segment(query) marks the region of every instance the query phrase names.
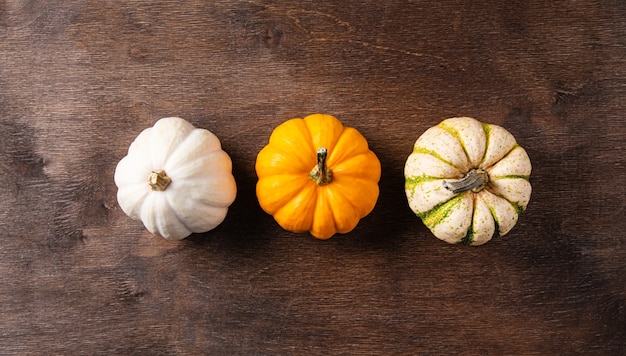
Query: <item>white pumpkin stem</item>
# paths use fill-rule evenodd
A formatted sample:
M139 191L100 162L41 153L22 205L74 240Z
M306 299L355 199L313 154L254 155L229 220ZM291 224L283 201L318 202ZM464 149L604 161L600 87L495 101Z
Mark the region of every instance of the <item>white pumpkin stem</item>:
M489 181L488 174L484 170L478 169L473 169L466 174L461 180L452 182L444 181L443 186L447 189L451 191L455 194L457 194L468 191L478 192L484 188L485 188Z
M153 171L150 175L148 179L150 187L154 191L164 191L167 187L172 181L166 174L162 169L158 171Z
M317 164L312 170L308 176L315 181L319 185L325 185L331 183L332 179L332 170L327 167L326 161L328 153L326 147L320 147L317 151Z

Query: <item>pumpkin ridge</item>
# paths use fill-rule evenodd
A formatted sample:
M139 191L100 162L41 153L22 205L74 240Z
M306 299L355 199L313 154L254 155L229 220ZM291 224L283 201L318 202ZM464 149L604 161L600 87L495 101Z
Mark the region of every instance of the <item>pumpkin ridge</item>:
M332 116L323 114L311 114L302 119L309 135L309 138L307 142L311 142L315 153L320 147L325 147L329 152L333 151L339 139L345 131L345 126L336 118ZM330 128L332 128L333 124L335 129L340 129L342 130L331 135L324 136L320 133L331 132ZM317 140L323 141L324 138L329 139L328 142L314 142ZM325 128L320 128L325 126Z
M162 168L171 179L182 179L192 177L200 171L204 170L203 166L206 159L222 159L226 158L230 165L230 172L232 175L232 162L229 155L222 149L221 143L218 137L210 131L205 129L195 128L189 132L187 136L178 144L166 159ZM195 163L195 169L189 170L190 167L194 167ZM211 157L217 155L226 157ZM197 163L202 161L202 164ZM178 153L182 150L182 153Z
M500 233L499 222L496 216L495 210L490 206L489 205L490 212L491 210L492 217L494 220L494 232L492 236L492 239L500 236Z
M497 197L501 198L508 202L510 204L511 204L514 209L518 215L525 210L518 202L511 201L501 194L499 194L494 191L488 187L487 189L489 192L490 193Z
M447 132L451 135L459 142L462 149L469 165L473 164L472 163L470 156L468 152L465 144L458 132L455 128L443 122L438 125L441 129L442 129Z
M458 242L464 245L471 245L474 241L474 233L475 235L474 226L474 220L476 212L476 202L477 196L474 194L472 194L472 205L471 205L473 208L470 227L469 225L466 235Z
M423 175L421 176L416 176L406 177L405 180L405 189L407 190L414 191L417 186L422 184L423 183L430 182L438 180L445 179L446 178L440 178L431 176Z
M290 199L287 200L271 213L280 226L285 227L286 222L281 219L282 214L285 209L293 208L296 204L292 204L292 202L298 199L307 201L298 205L302 206L306 208L314 206L313 202L317 202L319 193L317 189L314 187L310 189L300 189L297 193L292 195ZM310 224L302 229L298 229L298 231L305 231L310 230L313 224L313 219L311 219ZM312 215L315 209L313 208L305 214L307 216ZM293 225L291 225L286 227L293 230ZM285 215L290 217L294 214L286 214ZM311 193L308 197L306 193Z
M274 143L271 143L267 145L271 146L273 150L283 153L288 156L293 157L293 156L297 156L300 154L306 155L308 153L298 153L292 150L285 149L285 148L280 145L278 145ZM316 153L316 150L312 150L312 152ZM303 142L299 142L299 144L304 144ZM308 148L313 147L311 144Z
M327 160L329 167L338 164L340 164L359 155L366 154L371 151L365 138L359 131L352 127L345 127L337 139L332 150L328 149L328 158ZM350 146L346 147L343 146Z
M346 176L356 178L361 178L370 181L378 182L380 179L380 169L377 158L373 152L369 150L365 152L361 153L345 158L339 162L335 162L333 166L329 165L329 169L333 171L335 175ZM359 167L365 167L369 169L365 171L374 172L378 172L378 179L366 179L369 178L373 178L370 174L365 174L363 169L354 169L355 163L351 161L354 161L358 163L358 159L363 160L363 164Z
M474 237L473 237L475 233L473 229L473 225L470 225L465 236L459 241L460 244L465 245L471 245L474 241ZM472 218L473 220L473 215Z
M146 129L151 131L151 143L152 153L159 151L167 145L176 144L175 146L170 148L163 152L163 160L161 163L162 167L153 167L161 170L165 166L173 155L182 145L185 142L192 132L196 130L197 128L187 121L181 118L175 117L169 117L158 120L153 127ZM177 126L174 130L170 129L166 130L169 135L165 137L170 139L166 142L155 141L159 138L159 133L162 133L162 126L169 124L171 122L175 122ZM174 140L180 133L185 134L180 136L178 140ZM153 165L159 166L154 160L154 154L153 157Z
M359 211L358 206L344 194L341 189L333 189L333 194L335 194L339 196L346 202L347 202L350 207L353 211ZM357 214L359 215L359 220L365 216L360 216L362 214ZM370 210L372 209L367 209ZM333 216L334 218L334 213Z
M494 163L494 166L497 162L501 161L511 154L513 151L519 147L522 147L517 143L515 143L508 152L503 155L498 161Z
M500 236L499 221L496 212L495 208L485 199L481 199L487 206L490 212L494 222L494 232L492 236L492 239Z
M327 187L318 188L319 189L315 189L316 196L314 200L315 204L313 206L313 217L311 227L310 226L311 234L314 236L321 239L325 239L330 237L338 231L337 224L333 210L330 204L328 194L324 191L329 188ZM318 209L327 209L330 213L330 218L328 221L324 221L328 224L332 223L332 229L329 229L334 232L328 237L323 235L319 235L312 231L316 225L316 220L318 217ZM323 194L323 198L321 197Z
M191 198L191 199L197 202L208 205L216 207L225 208L229 207L232 199L222 199L224 200L216 199L212 200L207 197L199 197L195 196ZM230 183L231 179L227 174L221 174L221 176L212 176L211 179L216 182L220 182L216 185L224 186L226 184ZM206 182L206 178L201 177L199 178L188 178L187 181L192 182L194 185Z
M141 220L146 228L152 233L163 237L167 239L172 239L177 240L181 238L176 232L175 230L165 230L166 225L167 226L177 225L164 223L164 219L158 218L165 216L174 216L179 225L183 227L185 231L182 236L184 237L188 236L191 232L181 220L181 218L173 207L169 199L169 194L162 192L151 192L141 204ZM144 211L150 212L144 215ZM163 212L167 209L167 214ZM157 200L160 198L165 200ZM164 235L170 235L167 237Z
M338 189L334 189L332 194L336 194L342 198L348 203L353 210L358 210L352 201L349 199L347 197L342 191Z
M148 160L142 159L140 153L134 153L136 154L126 156L121 159L116 167L114 177L115 184L119 187L121 186L136 185L145 185L146 179L152 171L150 168L150 164Z
M463 195L459 194L453 198L439 204L433 208L425 212L418 214L418 215L427 227L432 228L436 226L444 220L448 216L449 216L455 206L463 199Z
M175 157L178 150L179 151L180 150L182 146L186 146L183 144L188 140L191 135L191 133L195 131L196 130L195 128L187 132L187 133L185 137L180 140L176 146L169 153L165 159L163 166L167 166L171 159L171 157Z
M296 155L296 153L290 150L288 150L275 144L271 144L273 145L268 145L272 147L272 149L278 152L283 153L290 156L295 155Z
M498 237L503 235L500 231L500 222L498 221L498 217L496 213L496 209L485 199L482 200L488 207L494 222L495 226L494 230L493 237ZM520 205L515 203L500 195L495 193L488 188L489 193L497 197L502 199L511 205L513 209L518 216L525 209Z
M425 175L420 175L422 176L415 176L407 177L405 180L406 183L417 185L424 182L428 182L436 180L444 179L446 178L441 177L437 177Z
M289 174L303 174L308 176L311 168L315 165L315 161L306 162L306 158L302 157L292 151L288 151L277 145L268 144L261 150L257 156L257 161L255 164L255 171L259 177L268 177L275 174L266 174L266 170L270 168L281 170L285 170L290 171ZM282 155L279 160L271 160L271 162L277 162L277 164L269 165L261 165L262 160L258 158L267 155L276 156L277 153ZM295 160L297 164L292 163Z
M143 204L148 194L152 191L148 188L146 188L146 183L136 183L124 186L118 189L118 195L123 196L129 195L128 191L133 191L137 190L141 191L141 195L135 199L131 200L135 204L129 205L125 203L130 200L120 200L118 197L118 202L123 211L133 219L140 219L141 213L141 209L143 208ZM137 203L141 202L141 204Z
M268 141L267 145L277 146L275 141L279 141L283 140L292 136L290 133L291 130L295 130L303 134L300 141L296 141L296 143L311 143L312 139L311 133L308 126L303 118L294 118L286 121L277 126L271 134ZM315 149L312 144L310 146L310 147L314 153Z
M289 173L291 174L278 174L269 176L259 177L256 188L257 190L257 194L261 194L263 196L258 189L266 184L272 185L281 180L281 177L288 177L290 181L282 183L283 187L280 195L271 195L274 197L280 197L277 199L272 199L269 204L267 198L259 199L259 203L262 209L272 215L273 215L279 210L290 203L294 199L306 188L309 183L314 184L308 176L299 174ZM269 209L269 207L273 207L275 209Z
M489 168L494 166L498 163L503 160L508 156L516 149L520 147L522 147L517 143L516 143L511 147L512 148L503 155L498 160L494 161L492 165L488 167L485 167L486 170L490 169Z
M179 162L168 160L164 168L165 174L166 172L171 179L190 179L195 180L200 174L203 180L208 176L212 177L216 176L232 174L232 164L230 158L226 152L221 150L216 150L203 153L202 155L194 156L192 160L182 160ZM230 166L228 173L222 172L222 168L225 168L226 166ZM205 165L210 164L210 168L206 169Z
M489 176L493 179L522 179L528 181L530 180L530 175L519 175L511 174L509 175L497 175Z
M488 187L484 188L490 193L509 202L517 211L517 203L508 199L504 196L501 194L496 193L492 188L488 186Z
M483 153L483 155L478 166L481 167L484 162L486 158L491 142L491 125L486 123L481 123L482 125L483 130L485 134L485 149Z
M425 154L430 155L439 160L445 164L452 167L461 172L465 171L462 169L445 159L435 151L422 147L414 147L413 151L411 152L414 153Z
M328 194L326 191L321 194L326 194L327 201L332 201L332 204L329 203L329 205L337 206L336 199L330 199L330 197L335 195L339 197L349 206L351 210L357 213L358 218L354 224L351 224L354 226L349 227L348 232L354 229L362 217L359 213L359 209L357 209L353 202L346 197L341 191L337 189L332 189L332 194ZM337 211L341 209L331 209L334 225L334 230L341 233L345 233L347 231L340 231L337 221L338 222Z
M165 199L167 202L167 204L171 211L174 216L181 225L191 232L191 231L180 215L179 211L178 210L173 208L174 204L171 200L170 194L165 194Z
M310 163L307 157L314 157L318 148L313 146L311 133L305 120L301 118L295 118L286 121L279 125L271 134L267 144L261 151L267 149L283 155L285 159L281 159L287 163L278 165L284 167L290 167L289 162L296 161L307 167L306 170L307 174L312 169L315 164L314 158ZM293 131L299 133L294 135Z

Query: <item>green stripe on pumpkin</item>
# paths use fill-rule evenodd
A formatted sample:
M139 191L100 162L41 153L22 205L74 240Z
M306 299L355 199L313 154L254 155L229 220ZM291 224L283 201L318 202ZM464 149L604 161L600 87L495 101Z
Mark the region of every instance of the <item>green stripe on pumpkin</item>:
M464 142L458 132L454 127L448 125L443 122L437 125L439 127L450 134L459 142L468 162L471 162L469 154L467 151L466 146Z
M515 175L511 174L513 175L495 175L490 177L493 179L523 179L527 181L529 181L530 177L529 175Z
M494 235L493 233L492 239L500 236L499 224L497 219L494 216Z
M457 169L459 169L459 168L450 162L445 159L439 154L437 152L421 147L418 147L414 148L413 153L427 154L432 156L444 163L448 165Z
M460 194L445 202L439 204L433 208L425 212L418 214L418 215L422 220L424 224L430 228L432 228L436 226L452 213L453 209L461 202L463 198L463 194Z
M496 215L495 209L494 209L489 205L487 204L490 211L493 219L494 221L494 232L492 236L492 239L500 236L499 225L498 219Z
M405 189L412 191L416 188L415 187L421 184L426 182L430 182L442 179L444 178L441 178L424 175L420 176L418 176L406 177L405 182Z
M473 229L473 225L468 228L467 234L458 242L461 244L466 245L470 245L473 243L474 239L474 235L475 233Z
M514 202L509 200L505 197L500 194L498 194L491 190L489 190L491 194L492 194L503 199L513 206L514 209L518 215L525 210L525 207L519 204L519 202ZM492 214L494 213L492 209Z
M503 157L498 160L498 162L502 160L512 153L512 152L520 146L516 141L515 143L511 148Z
M492 128L491 124L483 123L482 122L483 131L485 132L486 138L486 144L484 153L482 158L480 162L483 163L486 157L486 155L488 151L491 144L491 132ZM518 147L520 147L518 143L516 141L515 143L510 150L501 157L498 161L494 162L494 164L503 159L514 150Z
M485 134L486 141L485 148L483 155L483 156L480 161L481 165L484 161L490 145L491 144L490 140L491 132L491 125L486 123L482 123L482 127Z

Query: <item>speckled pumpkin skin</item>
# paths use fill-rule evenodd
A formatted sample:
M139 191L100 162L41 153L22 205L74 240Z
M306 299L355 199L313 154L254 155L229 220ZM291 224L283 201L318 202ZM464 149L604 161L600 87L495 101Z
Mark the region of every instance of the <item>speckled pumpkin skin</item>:
M520 213L525 210L529 202L532 190L529 180L532 167L529 157L526 152L509 132L500 126L483 123L470 117L458 117L445 120L423 133L415 143L414 147L405 164L405 190L410 207L436 237L450 243L461 243L469 245L482 245L494 237L506 235L516 224ZM472 171L485 172L488 180L485 186L478 189L456 193L445 187L448 184L461 181Z

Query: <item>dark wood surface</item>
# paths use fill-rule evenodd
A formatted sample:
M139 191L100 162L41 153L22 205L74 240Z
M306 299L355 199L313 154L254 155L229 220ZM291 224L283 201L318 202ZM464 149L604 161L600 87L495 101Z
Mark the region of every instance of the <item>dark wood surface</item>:
M626 350L626 158L626 3L619 1L383 1L48 1L0 0L0 354L161 354L264 355L537 354L624 354ZM511 234L480 247L450 246L434 238L409 209L403 190L403 166L415 140L427 128L448 117L464 115L501 125L512 132L531 157L533 194L528 208ZM317 112L332 114L362 132L383 164L378 205L351 233L323 241L282 230L256 201L254 161L275 126L288 119ZM161 117L177 115L217 134L233 160L239 195L222 226L177 243L151 237L139 222L130 220L117 205L113 171L136 135Z

